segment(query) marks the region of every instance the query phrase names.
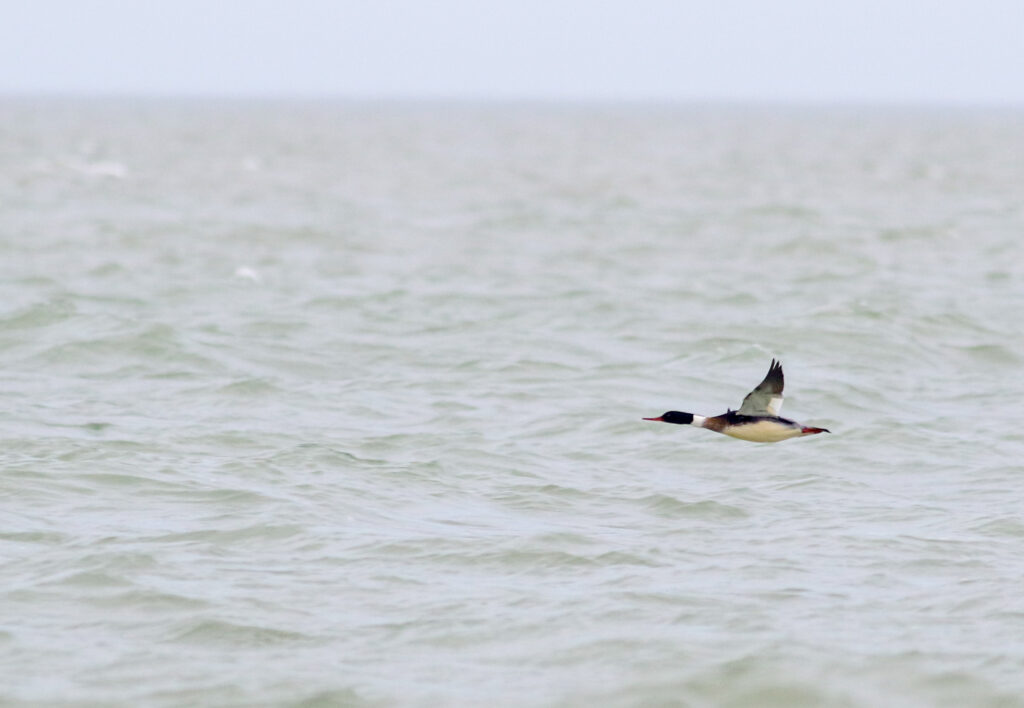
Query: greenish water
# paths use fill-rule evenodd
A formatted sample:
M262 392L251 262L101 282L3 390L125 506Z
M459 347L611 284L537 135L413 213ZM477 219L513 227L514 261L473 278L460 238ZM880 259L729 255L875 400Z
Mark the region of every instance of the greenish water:
M1024 695L1024 438L1017 413L1024 393L1024 114L929 110L67 101L8 99L0 103L0 335L3 600L0 604L0 700L9 705L1019 706ZM674 408L712 416L737 406L776 356L786 364L786 415L834 433L764 446L639 419Z

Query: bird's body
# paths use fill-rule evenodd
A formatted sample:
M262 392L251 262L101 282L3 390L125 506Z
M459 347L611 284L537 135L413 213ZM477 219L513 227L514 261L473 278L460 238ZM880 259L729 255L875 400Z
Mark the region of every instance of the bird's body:
M784 379L781 364L773 359L766 378L745 397L739 410L712 417L708 417L676 411L670 411L657 418L644 418L648 420L670 423L690 425L707 429L747 441L768 443L830 431L824 428L809 427L779 416L783 399Z

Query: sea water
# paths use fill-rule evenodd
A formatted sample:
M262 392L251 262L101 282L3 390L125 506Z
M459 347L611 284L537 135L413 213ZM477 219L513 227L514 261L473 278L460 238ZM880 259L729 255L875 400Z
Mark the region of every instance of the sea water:
M0 703L22 706L1024 706L1024 113L1008 109L305 102L10 98L0 101L0 559ZM762 446L687 427L641 421L673 409L711 416L737 407L776 356L786 368L785 416L833 433Z

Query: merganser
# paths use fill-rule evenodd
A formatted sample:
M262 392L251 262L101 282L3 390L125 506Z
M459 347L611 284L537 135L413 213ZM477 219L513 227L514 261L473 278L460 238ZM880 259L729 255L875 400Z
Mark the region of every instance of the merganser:
M685 412L669 411L657 418L643 418L647 420L687 425L704 428L740 439L755 442L776 442L791 438L830 432L829 429L804 426L796 422L779 416L783 400L784 379L781 363L773 358L768 373L762 382L745 397L739 410L712 417L705 417Z

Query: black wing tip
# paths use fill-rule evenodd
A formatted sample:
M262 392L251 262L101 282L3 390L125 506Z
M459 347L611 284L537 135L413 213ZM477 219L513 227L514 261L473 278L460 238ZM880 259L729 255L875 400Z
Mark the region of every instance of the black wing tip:
M773 357L769 370L765 377L764 384L770 385L775 393L782 393L784 386L784 376L782 368L781 360L778 360Z

